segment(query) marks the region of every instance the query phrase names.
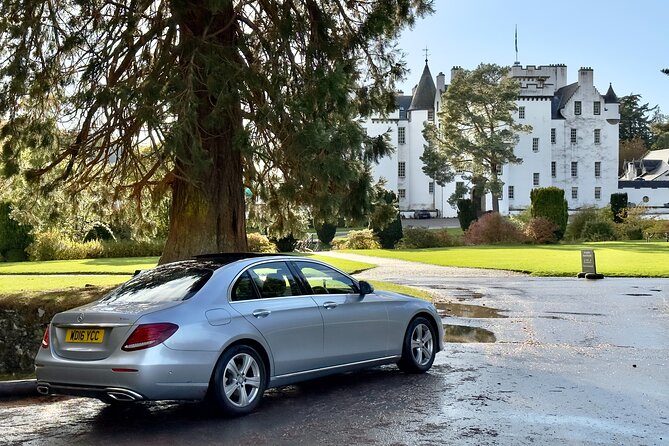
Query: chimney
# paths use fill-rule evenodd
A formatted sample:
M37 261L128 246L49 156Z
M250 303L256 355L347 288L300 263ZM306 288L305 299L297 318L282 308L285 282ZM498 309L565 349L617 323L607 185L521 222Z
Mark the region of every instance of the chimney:
M451 82L452 82L454 78L462 69L462 67L458 66L454 66L451 70Z
M445 76L442 71L437 75L436 79L437 81L437 85L436 85L438 93L443 93L445 89Z
M579 73L578 82L579 86L589 86L589 87L593 86L593 69L590 67L583 67L579 69Z

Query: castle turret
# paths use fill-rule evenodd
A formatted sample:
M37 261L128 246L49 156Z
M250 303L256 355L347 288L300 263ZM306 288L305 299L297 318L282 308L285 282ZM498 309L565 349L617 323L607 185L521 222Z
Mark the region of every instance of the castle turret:
M604 115L606 119L609 124L618 124L620 121L619 104L619 100L612 87L612 84L610 84L609 88L604 98Z
M409 110L434 110L435 98L437 90L428 66L427 60L419 82L413 93L413 96Z

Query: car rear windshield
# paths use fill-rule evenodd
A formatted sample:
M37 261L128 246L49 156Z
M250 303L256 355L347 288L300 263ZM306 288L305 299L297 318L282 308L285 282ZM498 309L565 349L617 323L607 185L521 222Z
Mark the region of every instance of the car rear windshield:
M213 273L212 269L199 267L167 266L145 271L114 290L101 300L109 303L114 302L152 303L182 301L191 298L206 283Z

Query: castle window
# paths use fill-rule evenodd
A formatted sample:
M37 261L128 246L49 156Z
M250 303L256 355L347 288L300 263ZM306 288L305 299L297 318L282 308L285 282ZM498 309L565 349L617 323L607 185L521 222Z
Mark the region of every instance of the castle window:
M600 115L601 113L601 102L599 101L594 101L593 104L593 114L596 115Z
M600 161L596 161L594 165L594 176L597 178L601 177L601 163Z
M402 107L400 107L399 112L399 119L402 120L406 120L407 118L407 114L406 110Z
M509 199L513 199L514 197L514 186L510 186L512 185L508 186L508 197Z
M595 187L594 193L594 197L596 200L600 200L601 198L601 187Z
M551 163L551 177L554 178L556 177L556 163L557 162L553 161Z
M497 165L496 168L496 172L497 176L502 176L503 172L503 166L501 165Z
M532 148L533 152L538 152L539 150L539 138L533 138L532 144Z
M571 129L570 134L570 140L572 144L575 144L577 141L577 133L576 129Z
M534 174L533 172L533 186L535 186L536 187L540 185L540 174L535 172Z
M578 199L578 187L572 187L571 192L571 196L574 200Z
M398 144L406 144L406 128L404 127L398 127Z
M406 189L398 189L398 193L399 199L405 199L406 197Z
M571 162L571 177L577 177L578 175L578 162L573 162L575 161Z
M428 121L433 122L434 122L435 117L434 110L428 110Z
M574 114L577 115L581 115L582 105L581 101L575 101L574 104Z
M400 161L399 163L398 161L398 177L401 178L405 178L406 174L406 164L404 161Z
M456 182L456 187L455 189L457 193L457 198L460 199L464 198L464 194L463 192L465 189L464 182Z
M429 194L433 194L434 192L434 181L430 181L428 185L428 192Z
M600 144L601 142L601 130L599 129L594 129L594 144Z
M522 106L518 108L518 113L519 119L525 119L525 108L526 107Z
M551 144L556 144L556 130L555 128L551 128Z

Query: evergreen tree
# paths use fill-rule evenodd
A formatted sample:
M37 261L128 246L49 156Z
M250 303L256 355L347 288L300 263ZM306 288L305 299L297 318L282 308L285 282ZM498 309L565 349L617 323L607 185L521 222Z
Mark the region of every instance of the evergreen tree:
M650 148L653 142L653 135L651 131L651 125L652 121L651 114L657 107L650 107L648 103L640 104L641 99L641 95L637 94L631 94L620 98L620 113L619 136L620 141L630 141L639 138L644 142L646 149Z
M505 164L522 162L514 155L513 150L518 140L518 133L531 131L531 127L515 123L512 114L517 108L516 103L520 90L519 82L508 76L509 68L491 64L481 64L473 71L459 70L442 97L442 107L438 114L440 126L428 123L424 131L425 138L428 143L421 159L424 164L424 172L439 183L440 178L446 179L450 176L447 171L451 166L457 170L466 172L470 179L481 178L484 192L490 192L493 197L493 211L499 211L498 198L501 194L503 185L498 176L498 169Z
M37 185L65 184L73 194L95 181L115 185L119 196L126 194L139 199L145 189L172 195L168 237L161 263L209 251L246 251L245 185L283 221L293 221L291 212L305 206L321 217L339 214L356 217L365 212L372 181L366 164L388 153L391 147L383 137L369 138L354 118L394 109L394 83L406 73L394 42L401 29L432 10L432 0L394 0L333 2L322 0L269 1L149 0L83 2L79 0L3 0L0 4L0 46L3 60L0 70L0 105L3 173L8 176L20 173L22 156L28 148L36 149L24 173ZM277 225L277 235L288 235L290 228Z

